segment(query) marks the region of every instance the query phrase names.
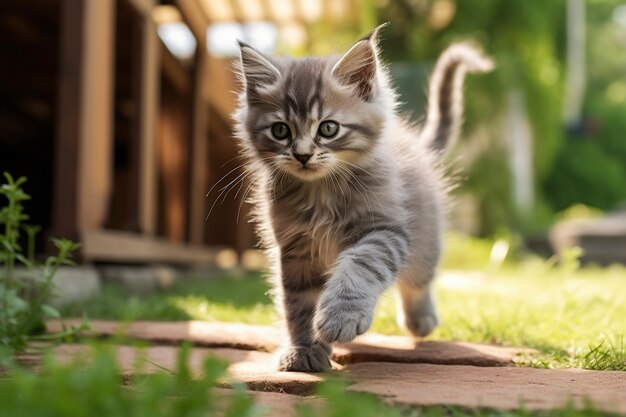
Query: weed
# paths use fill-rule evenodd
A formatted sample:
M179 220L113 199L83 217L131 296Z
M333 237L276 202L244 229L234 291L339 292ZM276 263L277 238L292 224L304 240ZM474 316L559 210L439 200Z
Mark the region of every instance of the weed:
M34 242L40 227L24 224L29 218L24 211L23 202L31 198L21 187L26 180L23 176L15 180L5 172L6 183L0 187L0 195L6 196L7 204L0 208L0 225L4 226L4 233L0 233L0 346L8 347L14 351L20 351L26 348L28 340L36 333L41 331L44 326L43 319L50 317L59 317L59 312L46 303L51 294L54 276L61 265L73 265L70 254L78 248L77 243L64 239L53 239L52 242L58 251L57 255L48 257L43 264L36 262ZM28 241L26 252L19 244L22 232L26 234ZM59 335L64 337L80 329L67 329ZM23 272L18 266L25 267L27 272Z

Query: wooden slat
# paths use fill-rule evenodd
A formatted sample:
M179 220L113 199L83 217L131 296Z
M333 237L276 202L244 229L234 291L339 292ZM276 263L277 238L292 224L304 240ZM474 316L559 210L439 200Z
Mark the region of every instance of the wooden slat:
M197 0L175 0L175 4L180 10L183 16L185 22L190 28L196 38L204 40L206 36L206 30L210 21Z
M83 256L86 261L149 263L153 262L162 263L170 263L191 264L207 266L213 266L215 262L215 257L220 248L210 248L179 243L174 243L164 239L153 238L127 232L98 230L84 231L81 235L81 240Z

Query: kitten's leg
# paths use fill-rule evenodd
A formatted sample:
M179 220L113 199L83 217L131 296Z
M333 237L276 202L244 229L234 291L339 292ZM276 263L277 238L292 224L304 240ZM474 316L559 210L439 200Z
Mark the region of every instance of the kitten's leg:
M313 333L312 320L322 284L320 276L311 277L311 272L306 270L306 265L301 262L282 261L282 304L290 338L290 345L280 352L279 363L279 370L286 371L320 372L331 368L329 356L331 352L330 346L314 339Z
M400 297L400 303L398 306L398 321L400 325L404 325L414 336L420 337L424 337L431 333L437 326L439 322L436 306L432 294L432 290L429 283L422 284L418 282L413 278L408 278L402 277L398 283L398 289Z
M314 320L314 324L318 339L328 343L336 342L348 342L366 331L370 327L375 306L379 297L393 282L397 273L403 265L409 250L409 235L396 224L386 223L372 226L355 244L342 252L339 257L329 280L321 294Z

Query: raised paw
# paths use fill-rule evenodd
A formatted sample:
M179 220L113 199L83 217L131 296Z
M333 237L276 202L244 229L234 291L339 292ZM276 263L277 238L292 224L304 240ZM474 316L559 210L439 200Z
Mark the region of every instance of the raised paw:
M402 303L398 311L398 323L405 326L414 336L421 338L426 336L432 332L438 325L439 321L436 307L431 292L427 289L415 289L408 286L400 287Z
M279 353L279 360L278 369L281 371L320 372L327 370L331 368L330 357L331 349L328 345L321 343L317 343L311 346L289 346Z
M330 297L326 300L323 296L320 300L314 319L314 327L317 339L326 343L340 342L345 343L351 341L368 330L371 324L373 316L373 305L365 300L349 300L339 297Z
M430 312L422 315L404 316L404 324L409 331L416 337L424 337L430 334L438 325L439 321L437 316L435 312Z

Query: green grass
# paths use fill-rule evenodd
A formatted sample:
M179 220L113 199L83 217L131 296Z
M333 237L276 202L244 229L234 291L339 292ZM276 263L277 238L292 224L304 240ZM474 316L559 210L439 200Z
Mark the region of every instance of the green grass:
M80 316L84 313L89 317L95 319L110 319L126 321L141 320L204 320L270 324L276 319L275 311L267 294L268 287L258 274L217 277L206 279L194 276L181 280L171 289L164 292L146 295L129 295L127 291L115 285L105 285L100 295L86 303L67 306L62 309L63 316Z
M626 347L623 342L626 331L626 269L622 267L580 269L551 267L544 262L528 262L515 266L478 273L442 273L436 287L442 324L428 339L466 341L535 348L541 353L537 356L526 358L522 365L540 367L573 367L602 370L626 370ZM181 282L170 292L145 296L130 296L116 287L106 287L102 295L84 305L65 308L62 312L65 316L76 316L85 313L91 318L126 320L205 320L271 324L276 322L278 318L267 292L269 288L259 275L249 275L236 278L228 277L210 280L188 279ZM405 334L404 330L396 324L396 299L394 290L390 290L379 302L372 330L383 334Z

